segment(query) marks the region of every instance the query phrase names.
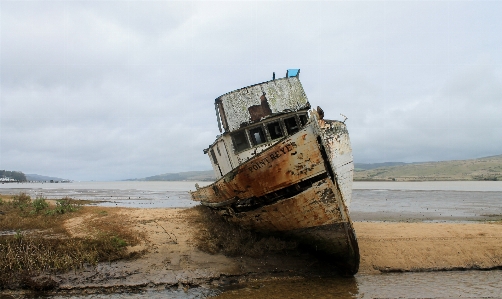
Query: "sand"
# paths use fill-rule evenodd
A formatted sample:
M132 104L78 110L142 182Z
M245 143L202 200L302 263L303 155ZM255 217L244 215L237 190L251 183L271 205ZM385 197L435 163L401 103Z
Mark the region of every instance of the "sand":
M331 268L308 254L297 256L266 256L258 259L207 254L196 249L194 242L194 233L197 228L191 219L197 216L195 210L187 209L127 209L121 208L121 215L128 218L128 223L136 229L147 234L147 242L128 250L135 251L147 250L145 255L134 260L105 263L83 270L53 277L60 283L60 289L68 291L114 291L118 289L157 288L162 289L175 286L186 288L197 286L223 285L251 277L306 276L310 275L319 276L330 272ZM376 273L394 271L429 271L463 269L490 269L502 267L502 224L476 223L468 224L446 223L394 223L356 222L354 224L359 242L361 257L360 273ZM72 232L77 234L84 219L75 218L67 223Z
M360 247L361 261L360 272L365 273L377 271L381 272L400 271L426 271L472 269L490 269L502 266L502 224L476 223L469 224L457 223L384 223L356 222L354 224Z

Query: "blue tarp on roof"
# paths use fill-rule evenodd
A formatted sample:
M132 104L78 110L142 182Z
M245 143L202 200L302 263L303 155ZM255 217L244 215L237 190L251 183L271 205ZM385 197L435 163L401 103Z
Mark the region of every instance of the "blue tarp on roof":
M288 69L286 75L286 77L295 77L299 75L300 69Z

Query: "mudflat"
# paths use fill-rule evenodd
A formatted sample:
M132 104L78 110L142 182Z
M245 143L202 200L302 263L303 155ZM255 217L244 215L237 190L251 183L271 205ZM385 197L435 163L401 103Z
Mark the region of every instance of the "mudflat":
M401 223L356 222L354 224L360 246L361 262L360 272L365 273L378 271L383 272L454 270L469 269L490 269L502 267L502 223Z
M259 258L241 257L228 257L221 254L210 254L198 250L195 245L196 230L205 229L196 223L198 211L194 209L142 209L116 208L120 216L126 218L128 225L144 233L146 237L143 243L128 250L145 252L140 258L109 263L102 263L97 266L52 277L59 283L59 289L69 291L95 290L101 292L107 289L111 291L119 289L156 288L162 289L169 286L188 288L196 286L219 286L242 281L250 278L306 276L310 275L317 276L333 271L329 266L309 254L264 256ZM359 243L361 258L360 273L376 273L383 272L452 270L459 269L493 269L502 267L502 223L411 223L355 222L354 224ZM74 234L82 233L81 226L86 220L85 215L69 220L66 224L69 230Z

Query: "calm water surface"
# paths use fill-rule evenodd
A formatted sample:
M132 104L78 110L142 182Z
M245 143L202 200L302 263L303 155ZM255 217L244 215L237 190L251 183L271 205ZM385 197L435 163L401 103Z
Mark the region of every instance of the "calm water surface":
M351 279L337 277L310 279L301 278L244 284L234 289L214 290L199 288L186 291L178 290L149 291L138 293L104 295L66 296L54 296L49 298L206 298L222 291L220 298L414 298L502 298L502 270L491 271L463 271L416 273L402 273L367 275L357 275ZM350 209L353 221L422 221L459 222L502 219L502 182L355 182L352 203ZM104 206L141 207L149 208L162 207L189 207L196 204L190 200L188 191L195 189L194 182L77 182L73 183L44 183L0 184L0 194L17 194L24 191L34 197L58 198L69 196L73 198L97 201ZM6 295L0 295L0 299L17 298ZM199 182L200 187L210 183Z
M139 207L146 208L187 207L193 206L197 204L190 200L189 191L195 190L195 182L131 182L122 181L118 182L85 182L63 183L38 183L0 184L0 194L18 194L23 191L33 197L40 196L50 199L55 199L67 196L72 198L85 200L100 201L98 205L105 206ZM201 186L209 185L209 182L197 182Z
M355 182L350 212L353 220L358 221L411 221L458 222L502 219L502 182ZM67 196L78 199L98 201L100 206L111 206L153 208L178 207L190 207L197 204L190 199L188 191L195 191L195 182L93 182L0 184L0 194L17 194L24 191L33 197L42 196L50 199L61 198ZM198 182L201 187L209 184L209 182Z
M502 271L496 270L494 271L466 271L415 273L402 273L367 275L357 275L353 278L326 278L281 280L268 282L250 283L237 290L229 290L217 297L222 298L502 298Z

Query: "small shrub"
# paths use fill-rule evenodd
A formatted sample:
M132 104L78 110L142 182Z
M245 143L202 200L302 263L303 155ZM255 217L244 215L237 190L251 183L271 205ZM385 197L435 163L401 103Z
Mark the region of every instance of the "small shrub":
M67 197L61 199L56 201L56 204L55 213L64 214L68 212L73 212L77 211L80 207L80 205L73 203L71 198Z
M24 238L24 234L20 231L22 230L17 229L19 230L16 230L16 234L14 235L14 239L20 241Z
M45 215L52 216L56 214L56 210L54 209L48 209L45 211Z
M49 206L44 197L37 197L32 203L33 210L31 211L34 213L38 213L43 210L47 208Z
M22 210L30 205L31 201L31 197L25 193L21 193L17 195L14 195L12 198L12 205L21 209Z
M121 238L116 236L112 236L111 241L113 246L118 249L125 247L128 245L126 241L125 240Z

